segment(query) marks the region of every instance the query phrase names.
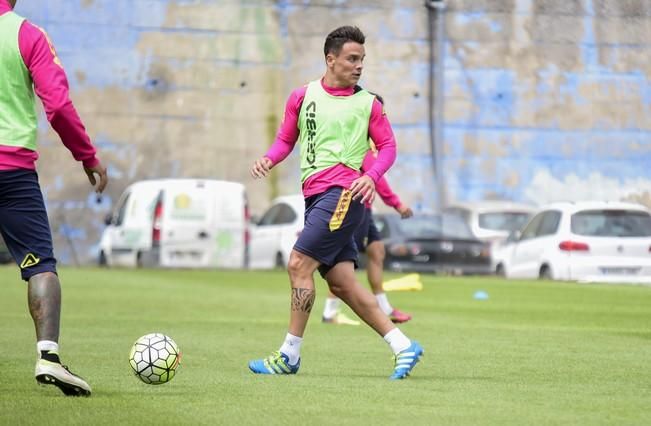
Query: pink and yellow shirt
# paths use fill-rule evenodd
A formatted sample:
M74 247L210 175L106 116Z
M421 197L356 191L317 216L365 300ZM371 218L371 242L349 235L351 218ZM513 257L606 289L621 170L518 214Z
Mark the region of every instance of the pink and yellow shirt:
M99 162L96 156L96 149L92 144L83 124L69 97L69 86L65 72L45 31L25 20L20 29L18 37L19 49L23 60L32 77L35 92L42 101L48 121L77 161L81 161L85 167L95 167ZM38 158L38 153L24 148L5 146L0 146L0 170L24 169L35 170L35 163ZM0 0L0 16L12 10L7 0Z
M377 157L371 166L367 169L363 169L363 173L371 178L376 184L393 163L396 157L396 142L391 126L381 103L375 98L372 107L369 122L369 136L373 141L377 150ZM298 118L307 87L307 86L293 90L286 103L284 118L276 137L275 141L265 155L275 165L284 160L292 151L299 135L298 124ZM321 193L334 186L349 188L353 181L361 176L360 171L354 170L342 164L338 164L311 176L303 183L303 193L305 197ZM322 81L322 86L327 93L334 96L350 96L354 94L354 87L342 88L334 88L326 86Z

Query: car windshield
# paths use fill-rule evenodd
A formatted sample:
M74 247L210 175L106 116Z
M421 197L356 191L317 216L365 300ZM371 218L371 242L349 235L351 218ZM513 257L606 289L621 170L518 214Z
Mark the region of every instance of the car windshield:
M571 217L571 231L575 234L585 236L618 237L647 237L651 236L651 215L645 212L632 210L590 210L576 213Z
M520 212L493 212L487 213L479 214L478 219L480 228L499 231L505 231L512 232L521 229L527 222L530 216L528 213Z
M417 216L404 220L398 222L403 235L409 238L439 238L443 237L465 239L474 239L470 230L461 217L448 215L441 216Z

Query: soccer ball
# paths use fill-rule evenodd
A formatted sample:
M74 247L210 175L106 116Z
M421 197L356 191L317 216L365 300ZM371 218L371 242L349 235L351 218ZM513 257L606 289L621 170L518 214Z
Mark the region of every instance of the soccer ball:
M139 379L148 384L156 385L165 383L169 381L175 376L175 372L180 362L181 353L177 344L169 337L160 333L152 333L143 336L136 340L129 354L129 363L134 373Z

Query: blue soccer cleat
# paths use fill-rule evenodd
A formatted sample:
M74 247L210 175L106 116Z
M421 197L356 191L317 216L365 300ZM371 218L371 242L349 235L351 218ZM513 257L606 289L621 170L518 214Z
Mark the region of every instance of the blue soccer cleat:
M395 364L394 371L389 380L398 380L406 378L410 374L412 370L419 361L424 352L424 351L418 342L412 341L411 345L406 349L394 356Z
M298 372L300 365L300 357L295 365L289 364L289 358L286 354L276 351L266 358L252 361L249 362L249 368L253 373L260 374L295 374Z

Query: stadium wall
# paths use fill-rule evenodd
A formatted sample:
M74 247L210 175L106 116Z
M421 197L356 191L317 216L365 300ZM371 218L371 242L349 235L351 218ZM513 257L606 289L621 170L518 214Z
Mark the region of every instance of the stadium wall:
M249 166L271 143L283 113L284 102L291 89L319 77L323 71L322 45L325 35L337 25L356 24L368 35L364 86L383 95L399 144L399 160L389 173L390 182L402 198L422 210L436 208L435 184L431 169L428 101L429 51L427 11L422 0L260 0L256 1L160 0L52 0L44 3L19 0L16 11L47 30L69 75L73 99L105 163L109 165L112 180L106 195L98 203L81 170L42 118L40 126L40 177L47 200L58 256L63 263L88 262L95 257L104 218L125 186L138 179L161 177L208 177L245 182L253 212L260 213L274 195L299 192L297 155L293 154L269 181L255 182L248 177ZM644 0L448 0L445 12L443 167L447 197L452 200L509 199L539 204L560 199L629 199L651 205L651 60L651 1Z

